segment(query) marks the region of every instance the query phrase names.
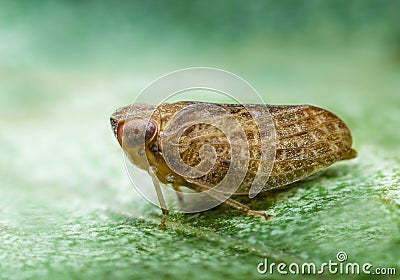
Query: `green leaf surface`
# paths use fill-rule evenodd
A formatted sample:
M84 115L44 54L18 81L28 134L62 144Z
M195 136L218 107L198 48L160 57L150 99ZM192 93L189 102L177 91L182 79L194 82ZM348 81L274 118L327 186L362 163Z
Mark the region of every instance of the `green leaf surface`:
M400 64L396 54L400 48L386 37L389 29L378 23L382 11L363 7L364 15L374 14L373 24L348 22L349 30L342 26L343 18L302 22L302 30L309 40L296 37L297 19L292 18L277 31L270 25L266 36L256 23L236 24L239 31L257 30L232 41L236 32L216 26L216 33L228 36L207 38L208 30L196 29L192 20L188 31L175 21L176 17L157 19L168 22L160 32L161 39L153 35L158 29L144 16L133 23L121 8L86 3L76 6L60 3L35 6L4 2L0 15L0 41L9 43L13 48L0 47L0 279L298 279L306 276L281 275L276 271L262 275L257 272L257 266L267 258L269 263L315 263L318 267L325 262L372 264L371 272L378 268L395 268L400 274L400 78ZM146 201L133 187L126 173L122 153L111 131L108 118L116 108L130 103L149 82L170 71L198 65L223 68L244 78L257 89L266 101L273 104L312 104L331 110L345 121L352 132L358 157L353 160L337 163L323 171L280 191L262 193L254 199L235 197L253 209L265 211L273 217L268 221L245 215L225 205L200 213L193 214L171 213L166 231L158 229L161 213L160 209ZM367 275L326 274L314 278L319 279L345 278L360 279ZM311 32L307 27L314 22L321 23L322 37ZM147 174L138 172L138 179L151 188ZM336 255L340 252L347 253L347 261L339 262ZM190 31L195 30L205 41L200 43ZM81 17L85 27L80 28L76 21ZM182 11L176 10L175 16L182 15ZM384 279L397 279L387 274ZM199 4L195 9L206 9ZM233 13L242 14L231 7ZM321 10L331 10L322 5Z

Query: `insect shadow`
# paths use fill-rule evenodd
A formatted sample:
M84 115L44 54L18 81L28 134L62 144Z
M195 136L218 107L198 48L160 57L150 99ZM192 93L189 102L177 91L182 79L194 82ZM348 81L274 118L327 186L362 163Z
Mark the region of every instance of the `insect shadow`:
M352 173L354 166L350 165L343 165L341 166L331 166L331 167L316 173L306 178L288 185L282 186L278 188L266 191L259 193L255 198L249 198L248 196L238 195L233 195L231 198L247 206L252 209L264 211L268 212L268 211L275 203L275 201L281 199L281 194L293 191L297 191L300 189L310 189L315 188L316 185L321 184L321 181L328 179L328 180L339 177ZM213 209L214 215L216 214L234 216L239 216L243 214L232 209L228 205L221 204ZM207 215L206 211L204 214Z

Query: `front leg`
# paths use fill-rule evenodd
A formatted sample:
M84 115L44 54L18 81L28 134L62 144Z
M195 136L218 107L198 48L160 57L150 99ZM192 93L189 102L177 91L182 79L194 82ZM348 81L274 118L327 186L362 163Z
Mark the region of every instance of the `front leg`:
M160 229L166 229L166 223L168 214L168 210L163 195L160 185L159 181L156 175L156 168L151 166L150 166L148 170L148 172L152 179L160 205L160 208L161 206L163 216L162 216L160 225L159 226Z

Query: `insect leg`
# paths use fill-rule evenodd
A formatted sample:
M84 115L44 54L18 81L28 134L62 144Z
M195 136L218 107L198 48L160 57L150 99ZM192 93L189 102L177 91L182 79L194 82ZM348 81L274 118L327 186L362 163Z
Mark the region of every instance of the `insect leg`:
M159 226L161 229L165 229L166 227L166 222L168 214L168 210L166 206L166 205L158 179L155 173L155 171L156 171L154 167L150 166L148 172L150 175L152 179L160 205L160 208L161 206L163 216L162 217L161 222Z
M178 199L178 201L181 205L183 202L183 197L182 192L180 188L181 183L178 181L180 181L176 176L171 173L167 175L165 177L168 182L171 183L174 190Z
M181 189L180 190L180 185L176 183L173 183L172 186L175 191L179 203L182 204L184 201Z
M196 184L194 186L194 184L190 186L196 191L200 192L207 191L206 194L210 196L210 197L223 202L232 207L249 215L263 216L267 221L270 217L271 216L262 211L253 210L251 209L247 206L235 200L230 198L226 199L226 196L225 196L209 187Z
M229 198L223 202L225 203L232 207L245 213L249 215L261 216L264 217L265 220L268 220L270 217L271 216L262 211L253 210L248 207L249 206L244 205L237 201Z

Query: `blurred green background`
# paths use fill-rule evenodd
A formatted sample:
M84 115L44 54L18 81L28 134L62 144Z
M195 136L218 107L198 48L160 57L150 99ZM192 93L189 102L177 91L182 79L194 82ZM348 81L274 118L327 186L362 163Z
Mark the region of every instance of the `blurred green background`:
M395 267L400 274L400 129L400 1L316 1L85 1L0 1L0 279L140 279L154 277L162 279L259 278L267 279L278 275L258 275L256 267L266 257L274 261L317 262L336 261L336 252L345 251L351 262L370 262L376 267ZM124 169L122 154L111 132L108 119L115 108L131 103L139 92L154 79L171 71L192 66L207 66L225 69L244 78L257 89L269 104L312 104L331 110L344 119L353 133L355 149L360 153L357 159L337 164L285 191L267 194L245 203L274 215L268 223L223 206L203 213L190 215L171 214L168 231L158 230L160 211L142 198L133 188Z

